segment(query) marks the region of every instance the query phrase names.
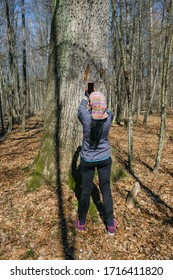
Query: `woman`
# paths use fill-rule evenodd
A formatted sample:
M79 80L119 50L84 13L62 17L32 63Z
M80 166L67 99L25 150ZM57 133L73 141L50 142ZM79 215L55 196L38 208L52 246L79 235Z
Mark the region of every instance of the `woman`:
M81 231L85 229L86 218L89 207L90 201L90 197L93 187L93 180L96 167L97 168L99 179L99 184L103 199L104 206L106 217L107 230L109 235L114 235L116 228L116 223L113 216L113 203L110 186L110 179L111 167L112 161L110 153L110 144L108 139L108 135L111 124L113 119L113 115L107 108L106 100L105 96L101 93L97 91L93 91L89 96L86 91L85 96L82 100L80 105L78 109L78 117L83 127L83 140L81 152L81 164L82 186L82 190L81 197L79 203L78 214L78 218L75 224L78 230ZM87 109L89 102L90 110Z

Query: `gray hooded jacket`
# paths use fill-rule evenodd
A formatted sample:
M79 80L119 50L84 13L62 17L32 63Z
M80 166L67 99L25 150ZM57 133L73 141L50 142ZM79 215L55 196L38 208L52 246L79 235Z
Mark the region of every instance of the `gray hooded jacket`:
M108 138L109 131L111 124L113 120L113 114L107 109L106 111L108 114L107 120L104 122L103 126L103 130L99 145L98 145L96 149L91 147L90 146L90 139L91 119L91 110L88 110L87 107L88 103L87 99L83 98L81 102L78 109L78 113L77 115L83 127L83 139L81 153L81 159L88 162L92 162L101 161L109 158L110 156L110 144Z

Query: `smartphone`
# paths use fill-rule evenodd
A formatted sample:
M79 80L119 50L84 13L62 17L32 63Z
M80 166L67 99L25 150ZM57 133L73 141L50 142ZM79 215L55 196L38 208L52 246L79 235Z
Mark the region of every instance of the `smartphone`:
M94 90L94 83L93 82L89 82L88 85L88 94L91 94Z

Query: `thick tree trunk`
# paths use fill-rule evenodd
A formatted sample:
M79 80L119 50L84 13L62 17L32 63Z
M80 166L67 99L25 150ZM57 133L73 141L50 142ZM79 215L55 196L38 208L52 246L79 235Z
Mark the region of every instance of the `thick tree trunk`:
M68 2L60 0L54 1L51 35L48 77L47 100L44 135L41 150L35 162L35 168L32 181L30 187L34 186L34 177L39 184L39 177L51 183L56 177L56 171L59 178L60 173L63 180L69 172L73 156L78 147L81 143L82 137L82 128L77 118L77 109L85 90L88 81L84 81L86 69L88 69L89 79L96 82L96 88L106 94L104 80L106 76L108 53L108 27L107 23L108 19L108 1L101 1L93 2L84 0L78 1L76 0ZM100 68L103 68L102 77L100 77Z

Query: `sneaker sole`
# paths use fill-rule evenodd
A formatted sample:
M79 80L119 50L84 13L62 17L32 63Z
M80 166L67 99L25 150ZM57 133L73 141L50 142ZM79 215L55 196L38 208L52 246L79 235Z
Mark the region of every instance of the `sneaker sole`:
M107 232L108 235L110 236L114 236L116 234L114 233Z
M85 231L85 227L81 228L80 229L78 225L75 221L75 226L78 232Z
M114 236L117 230L117 223L115 221L115 230L116 231L112 232L107 231L107 234L110 236Z

